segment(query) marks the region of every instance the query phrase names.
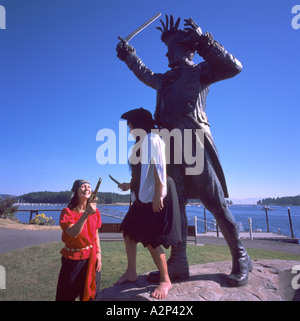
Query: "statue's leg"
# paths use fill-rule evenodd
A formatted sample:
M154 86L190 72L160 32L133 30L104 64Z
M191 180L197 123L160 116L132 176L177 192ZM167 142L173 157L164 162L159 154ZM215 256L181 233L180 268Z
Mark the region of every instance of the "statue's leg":
M188 222L185 208L187 201L186 192L184 186L184 170L182 165L176 165L168 166L168 175L173 178L176 186L178 197L180 210L181 220L181 232L182 242L171 246L171 253L170 257L167 261L168 269L169 276L172 281L177 280L184 280L189 278L189 267L188 263L186 250L187 242L188 226ZM159 272L153 272L148 275L149 281L158 282L159 278Z
M233 286L240 286L246 284L248 280L248 274L252 269L252 265L251 260L244 247L240 237L238 227L232 214L226 203L221 185L212 165L208 154L205 153L205 159L204 170L198 181L198 189L200 190L201 200L206 208L213 214L230 249L232 257L232 271L229 277L229 283Z
M185 208L185 205L180 205L180 209L182 224L181 222L182 232L182 242L171 246L171 253L170 258L167 260L169 276L171 280L184 280L189 278L189 267L188 263L186 250L187 242L187 220Z
M252 269L252 263L250 258L243 245L242 239L240 237L238 228L235 222L232 214L228 207L221 212L216 212L213 208L209 209L214 215L222 233L230 249L232 257L232 271L229 277L229 284L233 286L241 286L247 283L248 279L248 274Z
M168 175L173 178L176 186L177 191L180 210L181 220L181 229L182 243L177 244L171 246L171 254L168 260L168 269L171 280L183 280L189 278L189 268L186 251L188 231L188 222L186 212L186 208L187 198L185 186L185 175L184 168L181 164L177 164L171 163L168 167Z

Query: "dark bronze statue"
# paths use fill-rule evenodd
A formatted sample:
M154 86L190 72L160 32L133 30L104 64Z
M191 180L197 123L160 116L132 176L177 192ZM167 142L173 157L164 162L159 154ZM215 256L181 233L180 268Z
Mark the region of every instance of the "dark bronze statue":
M189 277L189 269L186 255L187 221L185 206L189 198L200 199L205 207L213 214L230 249L232 256L232 271L228 278L231 286L240 286L248 282L248 274L252 269L251 260L244 247L234 218L227 205L225 198L229 198L224 174L219 159L218 153L213 141L208 120L206 114L206 100L210 85L218 81L224 80L235 76L242 71L242 65L234 56L229 53L216 41L210 33L203 34L200 27L190 18L185 21L186 29L179 30L180 18L175 22L171 14L170 19L167 15L165 24L161 19L162 27L157 28L162 32L161 39L166 45L168 49L166 56L168 57L170 70L163 74L155 73L146 67L137 55L135 50L126 40L121 40L117 47L118 56L141 81L157 91L157 103L155 113L155 121L160 129L164 128L171 130L178 127L182 132L186 129L192 129L194 134L193 141L197 140L196 129L202 129L204 133L204 168L202 173L198 175L186 175L185 169L191 165L185 164L176 164L172 158L172 149L177 147L171 144L171 161L167 169L168 175L172 177L176 184L181 211L183 244L172 246L171 255L168 261L169 276L173 279L185 279ZM192 61L196 51L205 61L197 64Z

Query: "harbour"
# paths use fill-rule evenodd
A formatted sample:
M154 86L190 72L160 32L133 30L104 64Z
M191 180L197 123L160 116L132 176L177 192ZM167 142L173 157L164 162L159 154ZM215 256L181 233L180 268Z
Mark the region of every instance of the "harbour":
M275 206L267 209L267 214L264 206L246 205L231 205L230 208L235 218L239 228L241 237L245 239L254 240L266 240L299 244L300 232L300 207L296 206L291 206L290 208L279 206ZM200 204L187 205L186 209L189 227L194 227L194 231L195 236L217 237L222 238L222 234L219 230L213 215ZM23 223L28 223L31 218L38 214L45 213L46 217L51 217L55 225L59 225L59 218L62 208L66 207L66 204L18 204L18 212L14 215ZM98 207L101 213L103 224L110 223L120 224L126 214L128 209L128 205L123 205L116 204L114 205L99 205ZM251 224L248 220L251 219Z

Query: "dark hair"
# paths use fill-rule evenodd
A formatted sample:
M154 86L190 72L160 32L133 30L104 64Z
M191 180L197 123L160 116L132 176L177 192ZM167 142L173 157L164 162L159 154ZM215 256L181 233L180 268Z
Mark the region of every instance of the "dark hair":
M155 128L155 125L153 125L153 122L148 122L147 120L141 119L132 119L127 121L128 124L132 124L130 125L134 128L132 129L141 129L145 130L147 134L151 133L151 130Z
M74 192L67 207L72 210L78 206L79 201L78 192Z

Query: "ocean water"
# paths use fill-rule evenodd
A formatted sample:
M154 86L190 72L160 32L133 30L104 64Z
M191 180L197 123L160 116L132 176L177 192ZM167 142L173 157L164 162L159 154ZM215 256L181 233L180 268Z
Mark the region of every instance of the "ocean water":
M248 232L249 228L248 218L252 218L252 226L254 231L257 230L267 231L267 227L265 211L262 206L244 205L233 205L229 207L241 229ZM279 229L281 234L287 235L291 235L288 213L287 207L277 206L271 206L272 210L268 210L268 216L270 232L278 233ZM44 213L48 217L52 217L55 221L55 225L59 225L59 218L61 211L67 204L21 204L18 208L23 210L38 209L40 214ZM120 223L128 210L128 206L108 205L98 206L102 216L103 223ZM189 205L186 207L189 226L190 225L194 225L194 217L197 216L197 225L198 233L204 233L204 209L202 205ZM300 239L300 207L292 206L290 208L294 236ZM206 223L209 230L215 230L215 223L213 215L208 211L206 209ZM15 214L18 219L22 222L29 222L30 211L23 212L22 211Z

